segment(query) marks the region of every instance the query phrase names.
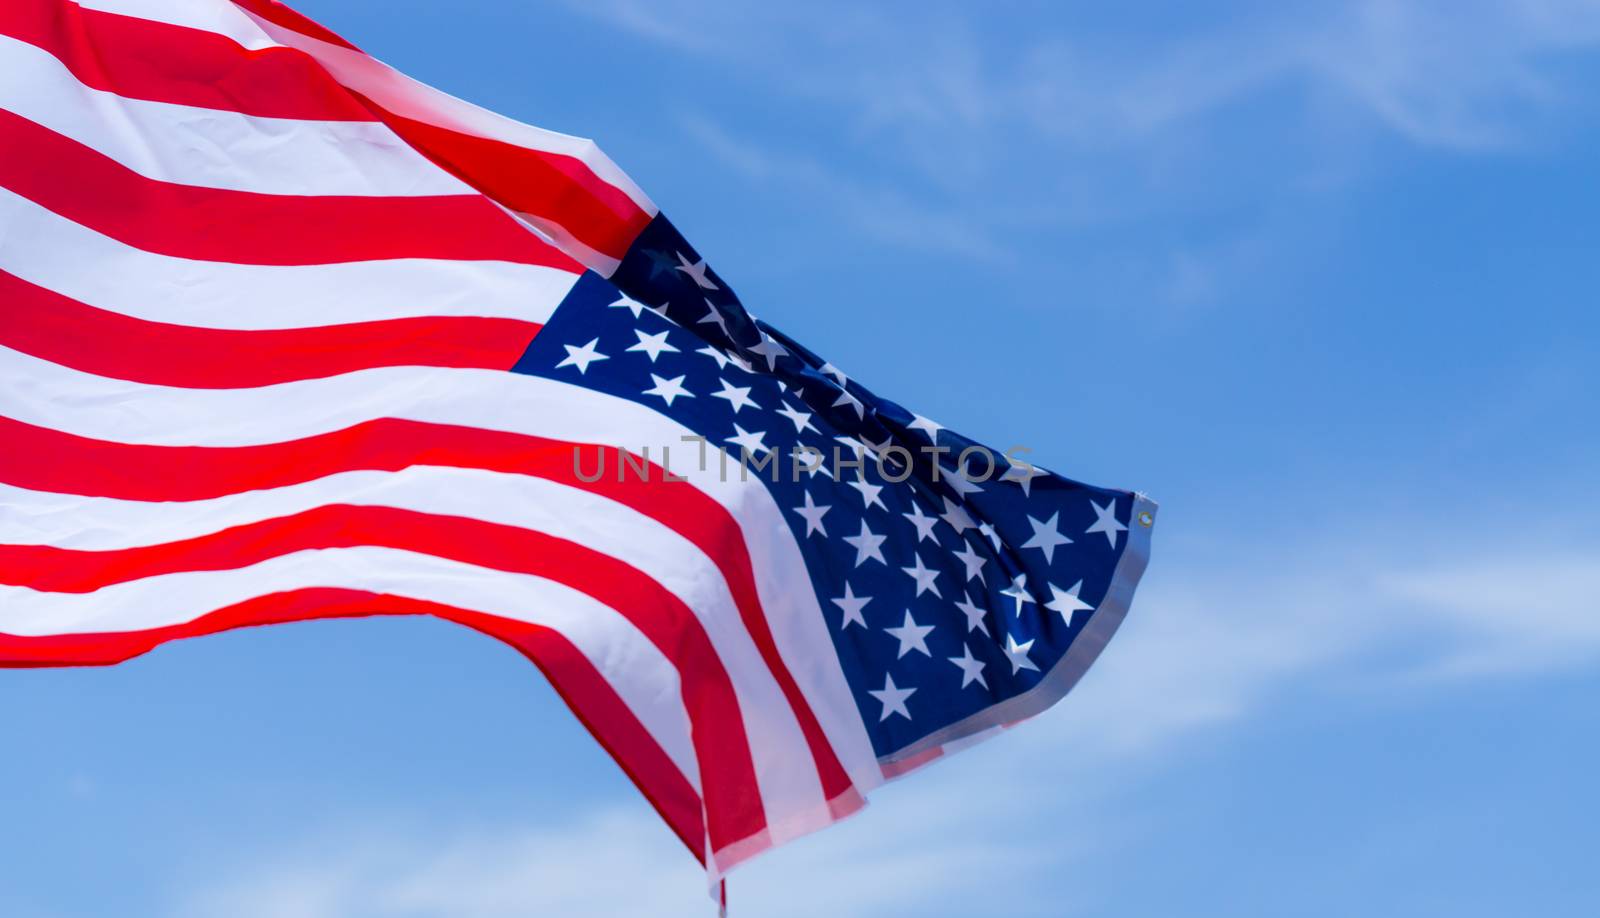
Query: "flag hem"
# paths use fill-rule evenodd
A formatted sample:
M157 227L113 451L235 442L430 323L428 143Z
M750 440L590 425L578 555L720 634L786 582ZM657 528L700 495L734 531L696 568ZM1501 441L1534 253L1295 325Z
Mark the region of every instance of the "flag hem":
M1150 539L1158 504L1144 495L1135 492L1129 522L1128 543L1113 573L1111 583L1097 611L1064 656L1035 687L935 732L899 750L878 758L887 778L894 779L918 769L921 765L965 747L988 733L1044 712L1068 693L1099 656L1119 628L1128 611L1137 586L1148 564ZM1150 525L1140 520L1148 512Z
M731 843L712 853L706 865L712 886L726 879L733 870L757 856L795 839L812 834L836 824L864 809L869 801L860 788L852 787L819 805L785 818L746 838Z

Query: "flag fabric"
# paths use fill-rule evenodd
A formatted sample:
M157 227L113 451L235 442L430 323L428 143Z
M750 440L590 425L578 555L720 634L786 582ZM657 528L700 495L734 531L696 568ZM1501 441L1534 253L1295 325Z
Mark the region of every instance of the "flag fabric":
M1137 493L1087 486L1030 464L1028 453L982 446L875 393L748 311L716 270L593 143L514 122L413 81L273 0L7 0L0 12L0 666L115 664L169 641L238 627L333 617L430 614L504 640L531 659L715 879L743 859L851 814L883 782L1040 712L1071 689L1119 626L1145 564L1156 505Z

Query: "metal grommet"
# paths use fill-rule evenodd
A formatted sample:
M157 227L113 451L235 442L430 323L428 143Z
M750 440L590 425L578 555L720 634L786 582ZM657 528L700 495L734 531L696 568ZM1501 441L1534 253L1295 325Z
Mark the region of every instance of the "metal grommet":
M1153 526L1153 514L1148 511L1143 511L1139 513L1137 518L1140 525L1146 528Z

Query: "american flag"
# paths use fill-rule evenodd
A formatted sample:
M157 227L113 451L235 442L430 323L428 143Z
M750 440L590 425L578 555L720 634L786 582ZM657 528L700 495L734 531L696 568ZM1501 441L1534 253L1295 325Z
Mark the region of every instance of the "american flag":
M535 663L715 880L743 859L851 814L883 782L1046 709L1073 686L1119 626L1145 564L1156 505L1138 494L1083 485L968 439L883 397L753 315L641 190L590 142L517 123L417 83L272 0L7 0L0 8L0 616L0 665L116 664L170 640L265 623L370 615L437 615L510 643Z

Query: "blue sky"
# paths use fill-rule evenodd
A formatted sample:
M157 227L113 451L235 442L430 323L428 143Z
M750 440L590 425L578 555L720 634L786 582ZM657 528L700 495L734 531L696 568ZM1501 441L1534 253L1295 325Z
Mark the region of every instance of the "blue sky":
M1098 484L1144 489L1164 505L1151 568L1124 630L1071 697L1026 727L881 791L864 815L742 867L730 885L736 916L1585 914L1600 905L1600 789L1600 257L1600 4L1575 0L1476 2L847 4L305 0L299 7L410 74L523 120L598 139L763 316L885 395L993 444L1028 443L1045 466ZM8 789L0 848L0 915L391 918L709 914L697 868L524 660L485 638L432 622L395 620L297 625L176 644L116 669L0 673L0 780Z

